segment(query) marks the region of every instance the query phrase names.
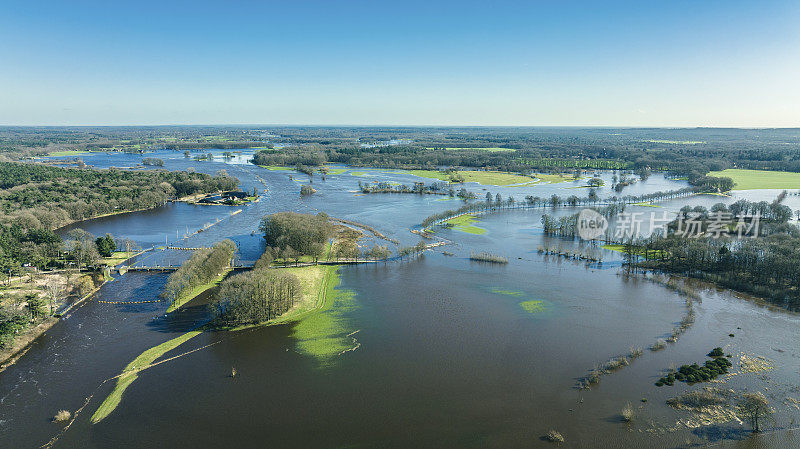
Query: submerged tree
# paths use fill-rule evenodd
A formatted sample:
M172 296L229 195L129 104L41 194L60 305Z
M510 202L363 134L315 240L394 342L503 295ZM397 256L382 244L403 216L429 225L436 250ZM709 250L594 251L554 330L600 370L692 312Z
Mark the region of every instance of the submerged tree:
M766 420L772 419L772 415L775 411L769 405L767 398L760 392L754 393L743 393L737 401L736 411L738 416L749 424L755 433L761 432L761 424Z

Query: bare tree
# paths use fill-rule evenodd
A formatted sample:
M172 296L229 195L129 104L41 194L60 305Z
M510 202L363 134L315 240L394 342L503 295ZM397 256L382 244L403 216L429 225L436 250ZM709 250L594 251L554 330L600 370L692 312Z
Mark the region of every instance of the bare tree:
M742 419L748 422L752 428L754 433L761 432L761 424L765 420L772 419L772 415L775 411L769 405L767 398L760 392L754 393L743 393L737 401L737 415Z
M59 300L63 298L64 294L64 289L62 285L53 279L46 284L46 289L49 301L50 309L50 315L53 315L54 311L54 306Z

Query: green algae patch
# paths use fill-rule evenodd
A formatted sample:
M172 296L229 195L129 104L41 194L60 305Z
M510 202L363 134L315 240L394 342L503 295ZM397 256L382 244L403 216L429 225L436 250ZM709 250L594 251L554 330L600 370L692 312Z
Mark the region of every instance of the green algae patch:
M334 358L346 352L357 348L358 344L353 337L353 331L344 315L357 306L354 291L337 289L340 279L335 267L327 267L318 295L317 307L299 317L295 317L296 321L292 328L291 337L296 340L296 348L301 353L315 358L324 366L330 364Z
M498 288L492 288L491 291L493 293L511 296L520 297L525 295L525 293L520 291L509 290Z
M452 225L452 228L459 231L472 234L481 235L487 233L486 229L482 228L472 225L479 220L473 215L469 214L465 214L446 221L447 224Z
M523 310L529 313L540 313L546 311L547 307L544 301L540 300L532 300L528 301L524 301L519 303Z
M344 168L336 168L334 169L329 169L327 173L328 174L333 175L337 175L345 173L348 170Z
M91 423L95 424L101 421L114 411L121 401L124 392L138 377L138 373L150 367L154 361L168 352L200 334L202 332L198 330L196 331L191 331L145 351L128 364L117 378L117 382L113 391L109 394L91 417Z

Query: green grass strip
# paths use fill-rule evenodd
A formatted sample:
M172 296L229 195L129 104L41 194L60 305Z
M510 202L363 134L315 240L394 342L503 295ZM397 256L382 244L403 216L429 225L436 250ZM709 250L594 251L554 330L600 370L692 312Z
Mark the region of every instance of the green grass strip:
M196 331L191 331L145 351L128 364L117 378L117 382L115 388L105 399L92 416L90 420L93 425L101 421L114 411L121 401L124 391L135 381L138 376L138 372L145 370L157 359L166 353L202 333L198 330Z
M271 171L290 171L295 170L294 168L282 166L275 166L259 165L259 167L264 168Z

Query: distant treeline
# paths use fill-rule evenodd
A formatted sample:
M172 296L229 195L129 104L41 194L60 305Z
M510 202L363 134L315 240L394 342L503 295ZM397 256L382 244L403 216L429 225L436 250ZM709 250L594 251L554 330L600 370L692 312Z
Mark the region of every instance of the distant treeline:
M712 170L735 168L800 171L800 129L750 129L688 128L684 129L632 128L430 127L277 127L251 126L149 126L138 127L0 127L0 153L12 159L60 150L82 150L143 152L154 149L188 149L282 147L260 153L255 160L266 165L302 165L316 166L325 161L367 166L421 168L448 166L484 167L519 172L526 170L547 171L608 168L635 170L644 167L669 171L684 176L705 174ZM515 151L485 151L484 148L507 148Z
M253 162L258 165L313 167L328 163L341 163L353 166L362 166L411 169L415 168L434 169L445 167L475 167L527 174L534 172L562 172L575 170L626 169L640 171L653 169L666 171L678 176L686 176L692 185L708 184L714 182L720 185L722 190L728 190L733 187L733 181L705 176L709 171L727 168L732 164L704 158L688 158L675 154L672 161L667 162L661 157L640 157L627 160L623 157L615 160L606 158L607 154L603 152L595 158L583 154L573 158L558 155L552 158L542 158L538 153L525 158L525 151L507 152L491 152L480 150L461 149L457 151L436 150L407 145L373 148L320 149L312 147L294 147L261 150L254 155Z
M343 163L355 166L372 166L390 168L482 167L515 172L536 171L560 171L576 169L622 169L635 170L643 168L667 171L681 176L700 177L711 171L729 168L744 168L791 171L800 171L800 146L797 142L800 132L796 130L771 130L701 129L670 130L660 129L546 129L524 128L388 128L382 129L346 128L329 130L319 129L307 130L293 129L287 139L295 144L276 149L268 149L257 153L254 159L257 164L294 166L299 164L317 166L325 162ZM499 148L515 151L487 151L482 148ZM360 144L371 139L372 145Z

